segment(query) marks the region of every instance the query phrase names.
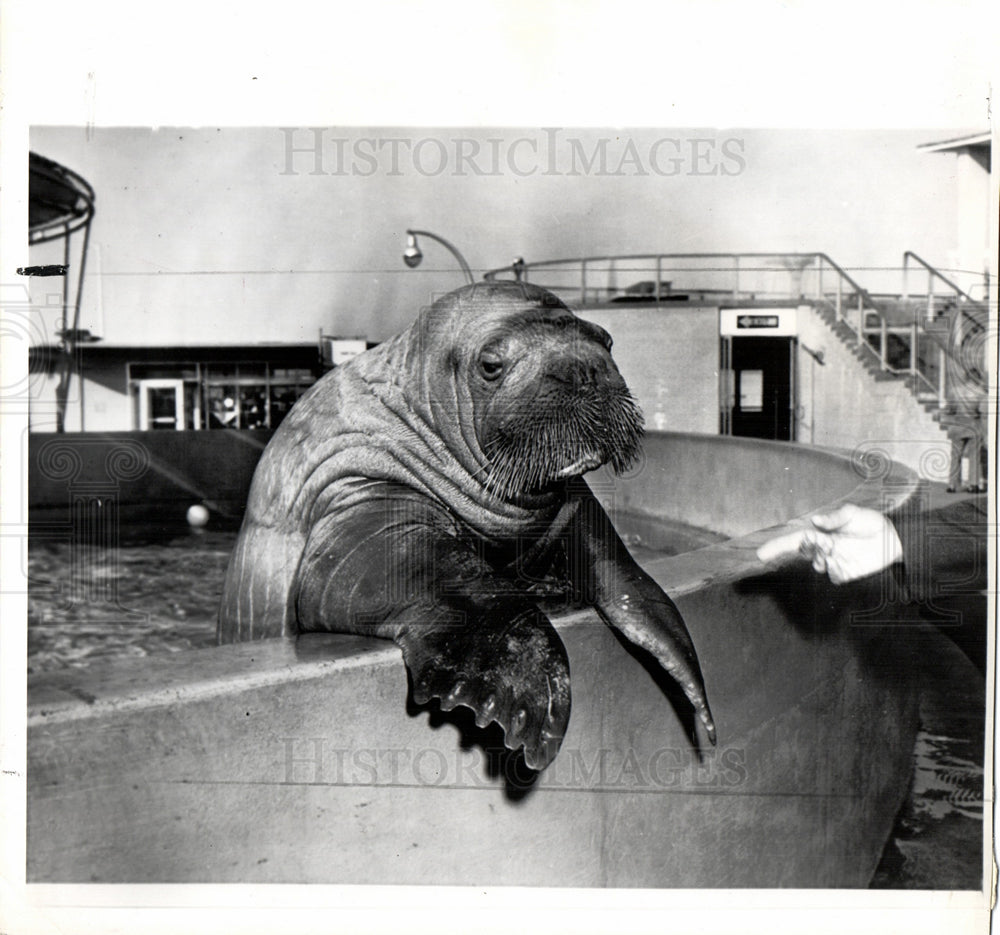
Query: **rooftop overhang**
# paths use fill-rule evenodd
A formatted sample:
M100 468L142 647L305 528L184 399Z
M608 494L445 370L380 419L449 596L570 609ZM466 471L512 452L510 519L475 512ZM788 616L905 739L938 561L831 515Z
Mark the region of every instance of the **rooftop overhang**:
M991 135L990 131L986 131L940 141L919 144L917 148L925 152L947 152L959 154L964 153L972 155L979 164L989 172L991 168Z

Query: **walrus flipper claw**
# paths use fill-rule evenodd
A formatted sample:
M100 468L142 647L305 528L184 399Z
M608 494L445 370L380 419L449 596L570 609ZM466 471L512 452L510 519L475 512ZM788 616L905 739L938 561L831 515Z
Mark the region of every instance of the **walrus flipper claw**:
M549 621L532 607L505 624L489 619L450 624L413 624L396 637L412 680L414 702L422 705L437 697L444 711L462 705L474 711L479 728L495 721L504 731L506 747L514 751L523 746L525 761L530 768L542 771L556 756L567 728L571 704L568 660L564 646Z
M646 590L638 614L626 594L624 599L608 603L598 608L607 621L632 643L650 653L681 688L697 714L712 745L717 744L717 731L708 703L698 659L683 619L673 602L651 580L644 582L637 577L631 582L635 591Z
M467 541L453 534L454 524L438 505L409 491L386 484L376 488L381 495L316 522L298 571L295 607L300 630L346 632L389 638L400 646L412 680L414 701L421 705L436 697L445 711L461 705L471 708L480 727L495 721L504 730L506 746L515 752L523 745L528 766L541 770L554 758L567 728L570 708L569 666L566 651L553 626L516 582L496 573Z
M589 576L582 583L602 618L629 641L652 655L663 669L680 687L695 711L710 742L715 745L717 741L716 727L709 707L701 669L692 639L677 606L655 581L637 565L616 533L606 513L581 480L574 485L573 494L579 504L576 548L580 548Z

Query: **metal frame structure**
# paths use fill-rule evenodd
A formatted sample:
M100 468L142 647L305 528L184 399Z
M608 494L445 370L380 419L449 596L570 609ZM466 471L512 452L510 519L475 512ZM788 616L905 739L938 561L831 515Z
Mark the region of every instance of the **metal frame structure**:
M65 431L65 419L71 381L75 369L77 344L95 339L80 329L80 314L83 283L96 198L94 189L82 176L51 160L32 152L29 156L29 246L62 239L64 243L62 310L58 334L60 355L59 382L56 389L57 411L57 431ZM71 301L69 271L71 264L73 237L79 230L84 234L75 291ZM81 380L81 414L83 409Z

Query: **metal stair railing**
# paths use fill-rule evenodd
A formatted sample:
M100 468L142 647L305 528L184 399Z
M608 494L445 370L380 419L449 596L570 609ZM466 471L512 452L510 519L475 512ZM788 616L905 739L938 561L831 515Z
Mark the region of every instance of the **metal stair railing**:
M919 397L921 392L929 393L943 402L943 383L937 383L921 370L919 322L915 318L907 324L891 323L882 304L873 299L846 271L825 254L816 253L818 285L816 298L832 307L837 320L847 326L853 334L858 348L872 356L882 372L910 379L913 392ZM895 366L890 362L889 345L890 336L895 336L902 345L902 356L907 360L906 366ZM852 309L845 308L842 292L845 283L851 286L856 302L856 320L852 321L849 313ZM823 289L823 272L828 265L837 274L834 298Z
M954 382L967 385L971 381L986 390L985 358L978 367L972 357L975 352L968 350L969 346L978 347L988 328L988 306L986 301L975 299L952 280L913 251L905 251L903 258L903 302L910 301L910 279L911 261L926 271L925 317L921 331L929 337L937 349L939 382L938 393L940 403L944 403L948 388ZM943 298L938 290L939 283L946 288ZM943 319L944 328L931 328ZM952 367L957 367L956 380L952 379Z
M944 284L948 291L949 298L953 297L959 303L959 307L966 305L978 306L982 304L974 299L954 282L925 260L912 251L906 251L903 256L903 300L909 299L910 262L913 261L925 270L927 274L926 309L926 321L933 322L941 310L937 306L935 301L938 296L936 286L938 282Z
M882 306L847 271L823 252L754 253L668 253L605 255L523 262L487 271L483 277L489 281L504 273L524 281L534 281L562 294L568 294L582 305L634 298L660 302L682 294L712 302L760 302L790 300L812 302L827 308L836 321L848 328L861 355L870 357L883 372L912 379L913 389L940 396L944 390L921 371L919 353L919 325L916 319L904 325L890 323ZM906 366L894 366L889 357L889 336L895 336L902 345ZM618 286L618 275L628 273L634 279L644 274L653 279L624 288ZM663 277L681 274L685 279L683 288L674 288L674 282Z

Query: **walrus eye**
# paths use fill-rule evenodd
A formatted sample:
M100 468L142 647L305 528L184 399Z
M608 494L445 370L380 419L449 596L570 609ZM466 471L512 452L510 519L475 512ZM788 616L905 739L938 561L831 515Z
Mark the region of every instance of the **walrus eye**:
M501 375L503 368L503 363L502 359L498 354L489 351L485 351L480 354L479 363L480 371L485 379L490 380L495 380Z

